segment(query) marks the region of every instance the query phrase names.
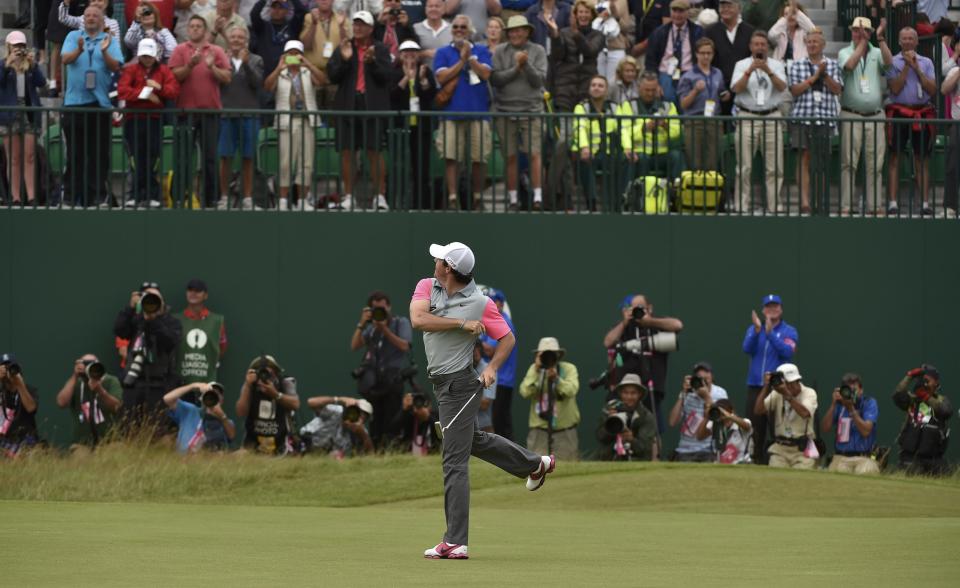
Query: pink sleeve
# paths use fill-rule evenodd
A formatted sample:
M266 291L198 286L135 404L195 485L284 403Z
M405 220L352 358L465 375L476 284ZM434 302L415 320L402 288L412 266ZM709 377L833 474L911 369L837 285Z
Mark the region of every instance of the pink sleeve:
M412 301L425 300L429 301L431 296L432 283L432 279L426 278L419 281L412 296Z
M488 335L494 339L498 340L510 333L511 331L508 325L500 313L493 301L488 299L486 307L483 314L482 321Z

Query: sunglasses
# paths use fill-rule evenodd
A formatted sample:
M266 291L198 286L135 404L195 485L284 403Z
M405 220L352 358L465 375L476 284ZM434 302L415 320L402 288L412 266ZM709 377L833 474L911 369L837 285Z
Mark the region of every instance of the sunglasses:
M452 29L457 30L467 30L468 28L468 26L464 25L452 25Z

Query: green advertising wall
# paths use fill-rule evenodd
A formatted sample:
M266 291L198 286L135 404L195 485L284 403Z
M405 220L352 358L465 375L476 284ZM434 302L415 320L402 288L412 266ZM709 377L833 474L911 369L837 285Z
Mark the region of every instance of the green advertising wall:
M0 213L0 350L18 353L28 382L40 388L42 433L57 444L68 443L73 421L53 400L69 373L74 359L85 352L94 352L116 369L112 327L115 316L142 280L157 280L174 309L183 308L185 283L194 276L206 279L211 291L210 308L226 315L229 345L219 378L226 384L231 414L248 361L261 352L271 352L298 381L301 396L354 393L350 372L361 356L349 351L349 340L369 291L382 288L393 297L395 310L404 315L415 282L433 273L427 245L457 240L471 244L477 256L477 280L505 290L516 322L522 375L540 336L556 336L580 371L581 447L586 456L596 449L594 438L604 394L588 390L585 382L605 369L604 333L619 319L618 302L628 293L646 293L657 314L679 317L684 323L680 349L670 357L668 402L673 402L681 378L697 360L709 360L739 411L744 407L747 358L741 351L742 338L762 295L774 291L784 298L785 319L800 329L797 362L807 383L817 389L822 408L829 404L830 391L845 371L859 372L880 406L879 442L892 445L903 417L889 398L903 372L925 361L942 370L944 390L955 397L960 374L957 358L960 225L946 221L803 218L644 217L597 215L484 215L445 213L329 213L6 211ZM514 399L517 437L525 439L528 404ZM425 365L420 335L414 337L418 364ZM666 448L676 446L676 430L667 433Z

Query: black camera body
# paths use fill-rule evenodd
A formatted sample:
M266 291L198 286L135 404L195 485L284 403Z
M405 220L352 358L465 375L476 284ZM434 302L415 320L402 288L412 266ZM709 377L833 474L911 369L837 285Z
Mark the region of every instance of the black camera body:
M541 368L544 369L550 369L556 366L560 357L556 351L546 350L548 351L542 351L539 356Z
M390 15L396 17L398 17L401 13L401 9L397 8L390 9L389 14Z
M695 375L690 375L690 389L695 391L705 386L705 381L702 377Z
M412 396L412 404L414 409L419 409L430 406L430 402L426 395L421 393L414 393Z
M345 406L342 413L342 421L350 423L355 423L359 421L362 412L358 406L354 405Z
M9 362L9 361L2 364L7 370L8 377L12 378L23 373L19 364L15 362Z
M851 386L845 383L841 383L839 387L839 393L842 399L852 402L856 400L857 392Z
M152 314L160 311L163 306L163 300L161 296L153 292L145 292L140 299L140 307L143 313L148 314Z
M220 397L218 393L214 390L210 390L205 392L201 395L201 402L204 407L212 408L217 405L220 401Z
M633 308L631 312L631 316L634 321L639 321L646 316L646 311L644 307L640 306Z
M722 420L722 415L718 406L711 406L708 412L708 416L709 420L716 422Z
M371 310L371 319L376 322L382 322L388 320L388 313L386 309L382 307L373 307Z
M91 379L99 380L103 378L106 373L106 368L100 361L87 360L83 362L84 368L84 374L88 380Z
M784 376L782 372L776 371L778 372L772 372L770 376L769 385L772 388L779 386L785 383Z

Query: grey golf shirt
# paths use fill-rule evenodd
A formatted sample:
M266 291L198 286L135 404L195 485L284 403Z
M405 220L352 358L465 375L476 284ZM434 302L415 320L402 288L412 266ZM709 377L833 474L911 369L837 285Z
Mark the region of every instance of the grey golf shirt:
M435 316L459 320L477 320L482 322L488 335L498 340L510 333L510 328L491 299L481 293L473 280L461 290L449 296L436 278L427 278L419 281L413 294L412 301L429 300L429 312ZM472 365L473 357L473 349L478 337L465 330L456 329L433 332L425 332L423 336L428 375L437 375L455 373Z

